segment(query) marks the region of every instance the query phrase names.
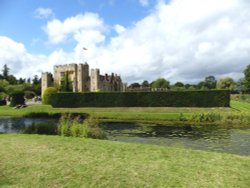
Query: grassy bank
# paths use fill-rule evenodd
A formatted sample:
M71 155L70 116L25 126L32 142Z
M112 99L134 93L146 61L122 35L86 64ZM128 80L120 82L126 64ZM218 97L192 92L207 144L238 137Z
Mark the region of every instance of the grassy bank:
M199 122L199 118L191 121L192 118L197 115L207 114L209 113L213 115L220 115L223 119L223 117L227 118L227 116L236 115L240 115L247 116L250 111L250 103L247 103L235 101L231 101L231 108L173 108L163 107L148 107L142 108L138 107L126 108L53 108L48 105L38 105L28 106L27 108L19 109L14 109L10 107L6 106L0 106L0 116L28 116L37 115L45 113L52 115L54 114L67 113L86 113L95 118L104 121L116 121L139 122L155 122L159 123L174 122L179 122L184 121L185 124L190 123ZM206 122L206 120L203 121Z
M148 145L132 144L98 140L74 138L55 136L21 135L0 135L0 187L228 187L250 187L250 158L227 154L189 150L170 147L163 147Z

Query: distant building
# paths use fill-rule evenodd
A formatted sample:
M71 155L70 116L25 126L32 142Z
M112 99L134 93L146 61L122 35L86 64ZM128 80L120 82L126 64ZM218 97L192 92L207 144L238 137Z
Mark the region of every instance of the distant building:
M86 62L85 64L77 64L55 65L54 68L54 78L51 73L46 72L42 74L42 95L45 90L48 87L55 85L60 86L66 75L68 78L72 83L73 92L85 92L89 91L93 92L100 91L125 91L125 86L122 82L122 81L121 77L116 74L112 73L111 75L106 74L104 75L100 75L100 70L98 69L91 69L90 76L89 73L89 66Z

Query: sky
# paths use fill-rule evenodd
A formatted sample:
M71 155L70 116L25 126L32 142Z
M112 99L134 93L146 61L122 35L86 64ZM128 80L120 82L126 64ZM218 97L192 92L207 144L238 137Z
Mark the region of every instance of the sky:
M5 63L16 77L31 78L35 75L41 76L41 72L53 72L53 66L58 64L81 63L88 62L90 68L100 68L101 74L114 72L121 75L123 82L130 83L146 80L150 82L158 78L165 78L173 84L178 81L186 83L196 83L203 80L206 76L213 75L218 79L229 76L237 80L243 77L243 71L250 62L250 0L122 0L10 0L0 0L0 70Z

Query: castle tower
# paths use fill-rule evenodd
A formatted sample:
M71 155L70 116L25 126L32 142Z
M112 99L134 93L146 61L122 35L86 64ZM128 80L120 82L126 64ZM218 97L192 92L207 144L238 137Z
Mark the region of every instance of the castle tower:
M78 79L77 77L78 83L78 92L82 92L89 91L90 86L89 79L89 66L86 62L85 64L79 64L78 67Z
M77 72L78 67L77 64L67 64L65 65L55 65L54 68L54 83L59 86L60 86L62 82L64 77L67 76L68 76L68 78L72 83L73 92L77 92L78 90L78 70Z
M91 69L91 76L90 91L93 92L98 91L99 89L99 84L100 78L99 80L100 74L100 70L98 69Z
M43 96L44 91L49 87L53 85L53 77L51 73L45 72L43 74L42 72L41 81L41 95Z

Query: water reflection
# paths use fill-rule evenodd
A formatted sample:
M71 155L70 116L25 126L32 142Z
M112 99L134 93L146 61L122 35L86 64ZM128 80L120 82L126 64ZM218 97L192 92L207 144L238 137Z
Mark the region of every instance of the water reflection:
M50 123L57 123L58 121L59 120L48 118L23 118L5 117L1 117L0 120L0 133L19 133L24 129L27 127L32 125L33 124Z
M243 155L250 155L250 127L243 129L229 128L231 129L222 128L216 125L212 126L211 125L207 126L161 126L157 125L153 126L140 126L135 124L117 123L105 123L101 125L106 131L110 140L115 140L119 141L140 143L149 144L155 144L165 146L169 146L182 147L194 149L214 151L224 152ZM123 127L122 129L119 127Z
M153 126L145 125L140 125L133 123L119 123L103 123L100 125L104 130L109 140L138 143L147 144L154 144L158 145L167 146L183 147L192 149L205 150L220 152L224 152L236 154L241 155L250 155L250 126L244 129L230 128L226 129L215 125L213 126L169 126L151 125ZM33 124L56 123L59 121L55 119L33 118L20 118L0 117L0 132L7 133L18 133L23 129Z

